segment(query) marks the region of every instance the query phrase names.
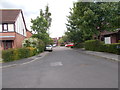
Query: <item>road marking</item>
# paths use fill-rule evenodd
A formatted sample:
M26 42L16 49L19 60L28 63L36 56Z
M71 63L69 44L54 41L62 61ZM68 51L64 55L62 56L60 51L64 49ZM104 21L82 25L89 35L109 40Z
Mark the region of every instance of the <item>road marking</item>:
M51 65L49 66L63 66L62 62L53 62L49 64Z

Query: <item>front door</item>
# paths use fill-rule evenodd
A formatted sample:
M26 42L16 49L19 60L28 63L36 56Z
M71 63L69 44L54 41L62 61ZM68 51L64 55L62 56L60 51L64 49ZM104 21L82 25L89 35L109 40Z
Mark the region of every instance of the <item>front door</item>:
M12 48L12 42L14 41L10 40L7 40L3 41L4 50L11 48Z

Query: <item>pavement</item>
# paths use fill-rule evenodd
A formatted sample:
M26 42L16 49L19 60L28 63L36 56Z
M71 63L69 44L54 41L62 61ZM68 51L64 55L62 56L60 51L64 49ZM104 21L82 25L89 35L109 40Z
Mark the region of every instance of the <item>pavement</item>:
M83 49L85 48L78 49L79 48L75 49L73 50L75 50L81 53L82 53L86 54L100 57L105 58L110 60L119 61L120 61L120 55L110 53L102 52L90 51Z
M23 65L36 61L38 58L41 59L46 56L49 52L44 52L42 53L41 53L37 55L27 58L25 58L23 59L10 62L2 63L0 64L0 68L5 68L12 67L20 65Z

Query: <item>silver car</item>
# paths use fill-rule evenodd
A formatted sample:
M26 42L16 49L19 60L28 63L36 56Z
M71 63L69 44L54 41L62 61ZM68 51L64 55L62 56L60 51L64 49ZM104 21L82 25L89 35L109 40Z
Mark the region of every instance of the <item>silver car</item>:
M46 51L48 51L52 52L53 51L52 46L53 45L47 45L45 48Z

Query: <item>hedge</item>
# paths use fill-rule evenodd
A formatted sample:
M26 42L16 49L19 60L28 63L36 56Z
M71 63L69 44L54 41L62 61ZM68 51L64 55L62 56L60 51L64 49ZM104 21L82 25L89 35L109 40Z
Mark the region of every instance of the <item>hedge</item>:
M79 44L74 44L73 48L84 48L84 43L77 43Z
M105 53L106 52L117 54L120 55L120 43L114 43L112 44L105 44L101 45L105 48L103 48Z
M86 46L84 46L86 50L96 51L105 52L111 53L118 54L120 55L120 43L106 44L104 44L98 40L89 40L84 42L86 43L84 45Z
M13 61L25 58L33 56L37 54L37 52L36 48L28 47L24 48L13 49L3 50L2 52L2 56L3 62L6 62Z

